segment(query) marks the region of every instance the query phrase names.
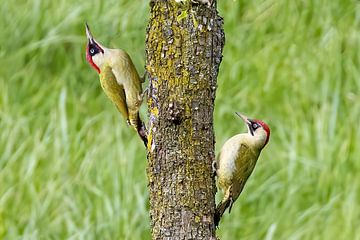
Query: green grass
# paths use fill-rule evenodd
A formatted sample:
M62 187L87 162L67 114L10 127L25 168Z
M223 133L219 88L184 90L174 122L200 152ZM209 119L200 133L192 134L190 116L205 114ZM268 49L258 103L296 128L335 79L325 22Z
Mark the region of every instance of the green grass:
M148 12L147 3L140 1L111 0L101 4L96 1L3 1L0 10L0 168L0 239L150 239L145 153L141 142L102 93L96 72L89 67L84 58L85 39L84 20L88 21L95 36L99 36L105 45L124 48L130 53L138 69L144 66L144 43ZM360 130L360 4L356 1L294 0L257 0L251 1L239 0L235 1L219 1L219 10L225 21L226 45L219 75L215 115L215 127L218 150L227 138L246 129L232 112L239 111L268 122L272 130L270 143L263 152L259 162L242 195L236 203L230 215L226 214L218 232L221 239L360 239Z

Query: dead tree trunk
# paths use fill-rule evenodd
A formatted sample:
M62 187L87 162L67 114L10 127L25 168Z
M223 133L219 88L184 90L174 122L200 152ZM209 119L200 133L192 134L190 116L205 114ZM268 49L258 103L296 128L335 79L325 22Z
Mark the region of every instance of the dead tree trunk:
M147 172L149 184L151 226L153 239L215 239L215 231L213 219L215 207L214 197L216 190L211 164L214 159L214 147L213 114L217 75L222 56L224 41L223 23L222 18L218 16L215 3L211 6L189 1L177 3L173 0L154 0L150 2L151 11L146 40L146 67L150 84L148 94L149 121L148 166Z

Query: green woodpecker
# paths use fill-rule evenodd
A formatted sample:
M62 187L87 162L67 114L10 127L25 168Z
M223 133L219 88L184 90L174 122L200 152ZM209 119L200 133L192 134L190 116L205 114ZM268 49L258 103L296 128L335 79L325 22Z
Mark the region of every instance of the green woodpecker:
M228 207L230 213L233 203L237 200L243 189L247 180L253 171L254 168L261 151L269 141L270 133L269 126L262 121L250 119L240 113L236 113L244 122L247 126L249 132L238 134L226 141L221 150L215 169L218 180L218 184L224 195L223 199L216 208L215 219L215 225L217 226L224 212Z
M139 116L139 111L142 101L142 87L143 79L139 77L138 73L129 55L124 51L120 49L110 49L105 47L94 39L87 24L86 25L86 33L88 41L86 49L86 58L90 65L98 72L102 88L107 96L115 105L120 113L124 116L130 126L131 125L136 130L146 146L147 144L147 139L145 126Z

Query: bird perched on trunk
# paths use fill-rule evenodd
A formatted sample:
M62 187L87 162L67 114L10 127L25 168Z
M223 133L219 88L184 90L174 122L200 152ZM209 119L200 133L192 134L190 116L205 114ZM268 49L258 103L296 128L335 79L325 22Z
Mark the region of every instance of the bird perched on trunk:
M103 46L93 38L88 25L86 23L86 33L88 41L86 49L86 58L89 63L99 74L101 86L108 97L115 105L120 113L124 116L130 126L131 125L136 130L146 146L147 142L146 129L144 123L140 120L139 111L142 101L142 84L145 80L139 77L138 73L129 55L124 51L120 49L110 49Z
M215 170L218 179L218 183L224 195L223 199L216 208L215 217L215 225L217 226L224 212L228 207L230 213L233 203L236 201L243 189L247 180L253 171L254 168L261 151L269 141L270 133L269 126L262 121L250 119L240 113L236 113L244 122L247 126L249 132L235 135L225 142L221 150Z

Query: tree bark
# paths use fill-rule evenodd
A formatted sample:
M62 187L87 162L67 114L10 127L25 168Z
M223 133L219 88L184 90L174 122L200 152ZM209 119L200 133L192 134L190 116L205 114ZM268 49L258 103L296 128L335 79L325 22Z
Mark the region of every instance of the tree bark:
M217 75L222 56L224 41L223 23L222 18L218 16L215 2L212 6L186 1L177 4L174 0L154 0L150 2L151 11L146 40L146 68L149 80L148 99L149 118L148 153L148 165L147 172L149 185L150 211L152 234L152 239L215 239L214 215L215 209L215 197L216 189L212 167L212 163L214 159L214 147L213 114Z

